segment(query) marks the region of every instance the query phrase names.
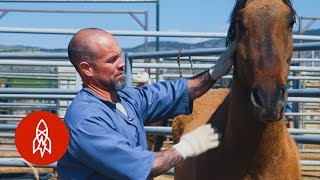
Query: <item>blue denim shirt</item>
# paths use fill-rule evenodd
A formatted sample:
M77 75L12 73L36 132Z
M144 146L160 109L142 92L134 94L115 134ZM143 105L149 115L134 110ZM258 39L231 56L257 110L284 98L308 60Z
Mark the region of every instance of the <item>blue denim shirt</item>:
M66 153L58 162L58 173L60 178L64 180L73 179L115 179L119 180L126 179L142 180L147 178L150 172L155 159L155 153L147 150L147 144L144 127L144 122L151 122L159 120L168 119L180 114L190 114L192 110L188 97L187 82L186 78L180 80L163 82L141 87L126 87L117 93L119 102L124 106L127 116L122 113L117 109L115 104L109 101L105 101L87 88L83 88L78 94L69 106L64 119L69 131L70 139L70 143Z

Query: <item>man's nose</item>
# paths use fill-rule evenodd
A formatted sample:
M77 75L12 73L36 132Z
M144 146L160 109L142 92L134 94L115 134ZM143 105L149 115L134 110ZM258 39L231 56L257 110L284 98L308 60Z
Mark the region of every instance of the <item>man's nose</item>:
M125 65L125 63L122 58L119 58L118 60L117 67L119 68L123 68Z

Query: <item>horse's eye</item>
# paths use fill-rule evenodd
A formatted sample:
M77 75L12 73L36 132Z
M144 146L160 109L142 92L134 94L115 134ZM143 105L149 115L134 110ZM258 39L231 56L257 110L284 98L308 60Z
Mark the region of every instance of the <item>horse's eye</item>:
M297 22L295 21L297 20L294 19L290 20L289 24L289 28L292 30L293 29L293 25Z

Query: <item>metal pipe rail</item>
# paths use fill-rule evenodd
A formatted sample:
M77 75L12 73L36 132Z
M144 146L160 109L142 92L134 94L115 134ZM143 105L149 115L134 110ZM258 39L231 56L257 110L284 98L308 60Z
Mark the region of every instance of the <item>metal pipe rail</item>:
M226 38L227 33L205 32L172 32L150 31L129 31L105 30L116 36L141 36L162 37L180 37L201 38ZM53 34L68 35L72 35L79 31L81 29L65 29L43 28L31 28L11 27L0 27L0 33L24 33L29 34ZM320 41L320 36L304 35L293 35L293 39L296 40L305 40ZM307 48L304 46L299 46L299 48Z
M164 135L171 135L172 133L172 128L170 127L158 127L154 126L154 127L147 126L146 125L145 130L147 134ZM295 141L299 143L308 144L320 144L320 136L302 136L292 135ZM308 134L319 134L320 132L316 130L305 130L289 129L289 132L293 134L303 134L301 133ZM15 131L17 125L1 124L0 125L0 130L8 130Z
M105 13L122 14L131 14L129 13L136 14L144 14L148 11L144 10L90 10L72 9L31 9L13 8L0 8L0 11L9 12L30 12L37 13L35 12L44 13L87 13L98 14Z
M162 135L171 135L172 133L172 127L153 126L152 126L146 126L144 127L147 134ZM293 134L319 134L320 136L320 130L316 129L304 129L288 128L288 131Z
M33 66L56 66L69 67L73 67L73 66L70 61L36 61L32 60L28 61L22 60L0 60L1 65L16 65Z
M71 100L76 96L74 95L70 95L52 94L14 94L0 94L0 98L4 98L25 99L54 99L67 100ZM318 103L320 102L320 98L311 98L293 97L289 97L288 100L288 102L292 102L307 103Z
M52 77L36 76L17 76L11 75L13 76L4 75L0 75L0 78L10 78L25 79L29 79L44 80L58 80L71 81L75 81L75 78L70 78L66 77L68 78L62 77ZM28 84L25 82L23 82L23 84ZM19 84L18 82L17 84ZM30 84L32 84L31 82Z
M300 165L303 166L320 166L320 161L314 160L300 160Z
M28 61L22 60L2 60L1 58L0 63L3 65L14 65L35 66L56 66L69 67L73 67L71 63L72 62L66 61L38 61L32 60ZM133 68L158 68L173 69L177 69L179 68L178 64L174 63L133 63ZM290 70L293 71L318 72L320 72L320 67L297 66L296 66L290 66ZM214 64L193 64L193 68L196 69L207 69ZM188 64L181 64L180 68L183 69L190 69L192 65ZM217 50L213 51L207 50L207 53L212 53L220 51L218 48Z
M214 62L220 58L217 56L195 56L191 58L193 59L192 60L197 62L201 61L210 62ZM291 63L298 62L320 62L320 58L291 58ZM176 57L172 57L170 58L166 58L162 60L167 60L172 61L172 60L176 61L177 58ZM180 60L187 61L189 61L189 57L180 57Z
M7 94L36 94L63 95L76 95L79 91L80 90L74 89L69 89L51 88L0 88L0 95ZM291 97L320 97L320 89L288 89L288 95Z
M300 96L305 97L320 97L320 89L289 89L287 90L288 92L288 96L291 97L302 97Z
M38 76L51 77L55 77L74 78L76 77L75 72L71 73L19 73L15 72L15 73L4 72L0 72L0 76ZM1 59L0 61L1 63Z
M320 98L315 98L299 97L288 97L288 101L291 102L292 102L307 103L305 102L313 103L318 103L320 102Z
M6 166L13 167L11 166L20 167L24 167L28 166L24 161L24 159L20 158L0 158L0 166ZM52 163L54 164L44 165L39 165L31 164L35 167L48 168L56 168L57 164L58 163Z
M19 53L15 52L9 53L5 52L1 52L0 55L0 59L4 59L9 60L9 59L26 60L58 60L69 61L68 54L66 53ZM215 61L220 57L216 56L210 56L212 57L204 56L195 56L191 58L196 61L201 60L211 61ZM320 58L292 58L291 61L298 62L320 62ZM176 61L176 57L174 56L172 56L165 59L166 60L172 60ZM189 58L187 57L181 57L181 60L189 60ZM216 54L219 55L221 54Z
M23 118L27 115L12 115L4 114L0 114L0 118Z
M69 89L51 88L0 88L0 94L53 94L70 95L75 95L79 92L78 91L77 89Z
M2 114L0 116L0 120L4 120L15 121L20 120L27 116L28 115L16 115L4 114L6 115ZM63 119L65 118L61 117L59 118Z
M167 69L178 69L179 67L177 63L132 63L132 67L135 68L157 68L162 69L160 68ZM314 72L320 72L320 67L299 66L290 66L290 70L293 71L297 71ZM208 69L214 64L193 64L193 68L196 69ZM180 64L180 68L183 69L191 69L191 65L189 64Z
M287 116L320 116L320 113L306 112L297 112L299 113L292 112L288 112L284 114Z
M0 121L10 122L8 121L13 122L17 122L22 120L24 118L4 118L0 117Z
M311 103L318 104L320 102L320 98L309 98L309 101L308 98L304 97L290 97L292 98L288 98L288 101L292 102L305 103Z
M39 104L33 103L14 103L8 102L6 103L0 102L0 106L1 108L4 107L53 107L53 108L57 107L57 104L49 104L37 103Z
M17 121L21 121L24 117L19 118L15 117L0 117L0 121L7 121L7 122L11 121L15 122ZM309 124L320 124L320 120L305 120L304 123ZM159 135L164 135L162 134L156 134ZM286 113L285 116L288 116ZM62 119L64 118L59 117ZM300 116L298 115L297 115L295 116Z
M0 94L0 98L6 98L29 99L50 99L71 100L76 96L74 95L69 95L53 94L22 94Z
M291 61L291 63L298 62L320 62L320 58L292 58Z
M0 137L3 138L14 138L15 137L15 133L14 133L0 132Z
M301 129L293 128L289 128L288 131L292 134L315 134L320 135L320 130L318 129Z
M14 52L12 53L0 53L0 59L9 59L28 60L32 59L43 60L55 60L59 59L60 60L64 60L69 61L68 54L66 53L18 53Z
M320 77L318 76L288 76L288 80L320 80ZM160 75L165 78L180 78L180 75L178 74L169 73L165 73L165 74ZM221 78L225 79L232 79L233 76L231 75L226 75ZM186 78L192 77L195 75L189 74L183 74L182 76Z
M296 135L292 135L292 136L295 141L295 142L303 144L320 144L320 136L306 136Z
M320 124L320 120L305 120L304 123L307 124Z
M146 126L144 127L147 134L158 135L172 135L172 127L153 126L152 126ZM289 128L288 131L292 134L320 134L320 130L314 129L301 129ZM15 131L17 125L7 124L0 124L0 130L8 130ZM314 137L318 139L318 140L320 144L320 136L311 136L310 137Z
M1 0L1 2L30 2L47 3L58 3L56 2L65 3L100 3L155 3L158 1L156 0Z

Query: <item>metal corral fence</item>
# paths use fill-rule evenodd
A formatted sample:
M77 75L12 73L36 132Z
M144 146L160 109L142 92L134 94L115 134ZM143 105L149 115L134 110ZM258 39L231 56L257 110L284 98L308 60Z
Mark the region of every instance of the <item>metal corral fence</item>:
M14 65L33 66L46 66L64 68L70 68L65 72L45 73L37 73L17 72L13 73L7 72L1 72L0 77L18 77L24 79L41 78L54 79L58 81L56 88L0 88L0 99L6 99L9 101L0 103L1 108L9 109L8 114L0 114L0 122L5 123L0 125L0 129L2 137L12 138L17 124L29 111L35 110L48 110L56 113L62 118L66 108L81 87L81 81L79 77L73 69L71 63L67 61L67 55L64 53L55 54L49 53L38 54L0 53L0 64L10 66ZM175 59L178 51L163 51L161 52L129 53L124 56L126 63L127 84L132 86L132 74L142 70L147 70L152 73L160 73L159 69L179 69ZM289 89L289 102L310 103L320 103L320 88L313 89ZM316 130L298 129L290 129L290 131L296 141L303 144L320 144L320 131ZM220 55L226 48L208 48L210 49L185 50L180 53L181 59L192 57L196 61L196 56L205 56ZM172 131L171 127L146 127L146 132L150 134L167 135L171 135ZM300 44L294 44L294 51L316 50L320 50L320 43L304 43ZM7 158L0 158L0 166L26 166L26 164L20 160ZM296 66L290 66L291 72L313 72L320 73L320 67ZM319 117L319 111L313 112L302 111L298 112L287 113L286 115L297 116L310 116ZM289 76L289 80L319 80L319 76L296 76L292 74ZM200 59L197 63L193 64L193 68L202 70L207 69L214 64L211 60L205 65ZM175 63L168 63L160 60L158 64L152 63L142 63L141 60L150 59L166 59ZM311 161L301 160L301 164L307 166L320 166L320 161ZM178 78L177 74L162 73L161 78ZM320 59L313 59L299 58L292 61L311 61L316 62ZM15 114L9 112L13 110L24 110L24 114ZM147 32L144 36L148 35L153 36L161 34L161 32ZM181 69L191 69L190 64L181 64ZM45 167L56 167L55 163ZM310 109L315 109L318 107L310 105ZM223 79L231 79L230 74ZM163 33L164 36L174 36L169 34ZM5 32L4 28L0 28L0 32ZM20 103L21 98L26 101ZM143 35L137 32L138 37ZM29 29L31 34L35 31ZM301 38L307 38L307 36L301 36ZM192 35L185 34L183 37ZM65 33L75 33L75 31ZM173 169L169 173L173 174ZM215 59L217 57L208 57ZM133 62L137 60L141 62ZM32 99L35 101L27 101Z
M52 111L63 117L64 111L75 95L81 87L81 82L80 77L76 74L68 60L66 53L58 54L48 53L38 54L0 53L0 64L11 66L37 66L60 67L51 71L39 73L21 72L5 72L0 70L0 79L4 78L19 79L16 81L6 82L11 88L0 88L0 98L7 102L0 102L0 109L4 109L9 110L7 114L0 114L0 123L7 122L4 124L0 124L0 132L5 134L0 134L0 137L12 137L18 122L30 111L35 110L47 110ZM132 73L143 70L148 70L148 72L155 73L157 80L176 78L180 77L175 73L162 73L159 69L178 69L177 63L166 63L165 58L177 57L177 51L167 51L165 52L143 53L128 53L126 57L127 64L126 71L128 79L127 84L132 85ZM159 41L158 37L191 37L214 38L225 38L227 33L202 33L196 32L192 33L143 31L108 31L117 36L148 36L157 37L157 42ZM15 33L72 35L78 31L74 29L57 29L0 27L0 33ZM314 103L319 103L320 94L318 89L295 89L289 91L289 101L293 102ZM309 144L319 144L319 130L294 129L290 129L290 131L297 142ZM193 60L197 61L194 56L203 56L220 55L225 48L215 49L191 50L186 50L181 53L181 58L192 56ZM0 158L0 166L24 167L28 165L22 159L14 158ZM172 131L170 127L146 127L146 133L162 135L171 135ZM320 50L320 43L304 43L294 45L296 51L313 50ZM157 4L156 9L158 18L158 1L154 0L126 0L120 1L95 0L92 2L149 2ZM312 80L320 80L319 76L296 76L290 73L289 80L297 80L301 81ZM301 67L290 67L291 71L300 72L319 72L319 67ZM134 62L132 60L152 58L165 60L161 64ZM285 115L302 116L319 116L319 112L292 112ZM300 40L320 40L320 36L313 36L295 35L293 39ZM11 11L20 12L38 12L42 10L18 9L12 9L10 10L1 8L0 10L6 13ZM50 88L17 88L21 86L44 85L49 82L51 83ZM316 166L320 166L320 161L311 161L301 160L301 165ZM207 64L194 64L194 69L208 69L213 63L209 61L210 66ZM107 13L107 11L97 11L63 10L78 13ZM52 0L46 2L90 2L87 0ZM11 0L1 2L45 2L42 0ZM292 61L308 61L317 62L317 59L306 59L300 58ZM190 65L181 64L181 69L190 69ZM46 81L26 81L30 79L40 79ZM56 168L55 163L44 167ZM13 114L12 110L18 111L21 110L19 114ZM109 13L131 13L133 12L116 12L114 11ZM310 105L310 109L315 109L318 107ZM135 12L138 13L144 13L147 19L147 12ZM231 75L223 77L230 80ZM61 10L53 10L53 12L61 12ZM26 100L20 103L19 99ZM157 31L159 30L157 18ZM199 58L200 61L206 58ZM188 74L183 77L191 76ZM172 174L173 170L168 172ZM147 22L144 26L147 27ZM309 134L308 136L303 134Z

